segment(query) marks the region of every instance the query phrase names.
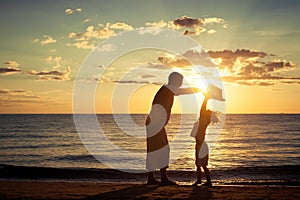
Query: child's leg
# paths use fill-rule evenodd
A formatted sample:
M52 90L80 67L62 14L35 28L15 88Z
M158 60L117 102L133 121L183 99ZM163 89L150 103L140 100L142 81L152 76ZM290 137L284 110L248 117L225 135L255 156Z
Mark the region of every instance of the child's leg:
M201 167L199 166L197 166L197 171L196 169L197 177L197 181L192 185L194 186L198 186L196 185L201 184L202 181L201 180L202 174Z
M197 182L199 183L203 182L201 181L202 177L202 174L201 167L199 166L197 166Z
M203 167L207 182L207 185L210 186L211 186L211 181L210 172L208 168L206 167L208 166L205 166Z

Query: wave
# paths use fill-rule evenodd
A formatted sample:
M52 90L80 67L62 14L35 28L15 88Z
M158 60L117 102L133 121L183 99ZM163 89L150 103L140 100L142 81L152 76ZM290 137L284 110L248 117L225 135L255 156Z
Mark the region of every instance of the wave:
M55 157L54 156L53 160L61 160L70 161L74 161L83 162L81 161L88 162L101 162L99 161L93 156L89 154L87 155L67 155Z
M124 172L112 169L79 168L58 168L40 167L18 166L0 164L0 179L43 179L86 180L101 181L124 182L132 181L143 182L147 179L147 173L132 173ZM245 182L249 183L268 182L273 182L297 185L300 185L300 173L299 169L300 165L286 165L282 166L249 167L239 167L220 170L211 170L213 180L220 181L224 183L238 183ZM171 178L178 181L191 182L194 180L196 175L194 171L170 171L168 173ZM156 176L159 176L158 170L157 172Z

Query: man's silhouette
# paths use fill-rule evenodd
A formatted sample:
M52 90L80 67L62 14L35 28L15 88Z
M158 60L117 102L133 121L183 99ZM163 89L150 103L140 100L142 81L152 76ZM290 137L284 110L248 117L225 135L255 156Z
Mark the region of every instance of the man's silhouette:
M146 119L147 141L147 151L146 168L149 172L148 173L148 179L147 184L151 185L160 183L156 180L154 176L154 172L156 169L160 169L161 175L161 185L176 185L176 183L168 179L166 171L167 167L168 168L170 148L169 147L168 140L165 128L170 118L171 111L175 95L188 94L198 92L198 89L194 88L180 88L182 84L183 80L183 76L179 72L174 72L169 75L168 84L161 87L156 94L152 103L152 107L150 113Z

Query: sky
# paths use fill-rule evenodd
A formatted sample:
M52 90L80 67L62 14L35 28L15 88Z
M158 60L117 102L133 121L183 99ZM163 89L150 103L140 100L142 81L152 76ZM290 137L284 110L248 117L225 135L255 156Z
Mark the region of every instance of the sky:
M299 16L300 2L296 0L249 0L245 1L231 0L223 1L219 0L189 0L185 1L173 0L150 1L142 0L113 1L93 0L26 0L26 1L9 0L0 2L0 100L0 113L73 113L74 86L84 63L88 63L91 53L98 47L97 51L112 55L116 50L111 43L104 43L115 38L124 39L125 32L139 31L141 35L150 30L153 37L163 29L174 31L197 42L203 48L199 49L188 49L180 54L164 50L145 48L127 53L113 60L110 65L104 66L102 60L96 60L93 64L96 73L85 82L93 82L96 86L92 103L97 113L145 113L149 112L152 100L160 85L165 84L169 73L173 71L186 72L185 81L191 81L194 87L199 76L193 75L193 68L188 61L202 61L196 65L204 79L210 79L212 69L216 69L222 81L223 94L225 98L226 113L300 113L300 56L300 27ZM188 107L187 112L198 112L198 108L187 97L183 101L176 97L173 113L181 112L180 107ZM174 46L181 46L180 41L174 40ZM165 40L157 40L163 45L169 45ZM135 38L130 38L130 44L136 43ZM205 87L199 78L199 87ZM211 64L215 67L207 66Z

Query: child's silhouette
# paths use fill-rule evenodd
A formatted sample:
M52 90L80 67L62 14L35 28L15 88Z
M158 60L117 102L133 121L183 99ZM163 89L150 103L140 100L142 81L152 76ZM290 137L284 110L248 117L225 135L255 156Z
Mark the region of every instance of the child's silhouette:
M202 182L201 179L202 173L201 168L203 168L206 178L207 182L202 185L208 186L212 186L210 174L210 172L207 166L208 164L208 157L209 157L207 144L205 141L206 129L211 122L215 123L220 121L219 120L215 113L209 110L207 110L207 101L211 98L210 94L207 92L205 93L204 94L204 101L201 108L200 112L198 129L195 137L196 141L195 152L195 162L197 169L197 181L192 186L196 186Z

